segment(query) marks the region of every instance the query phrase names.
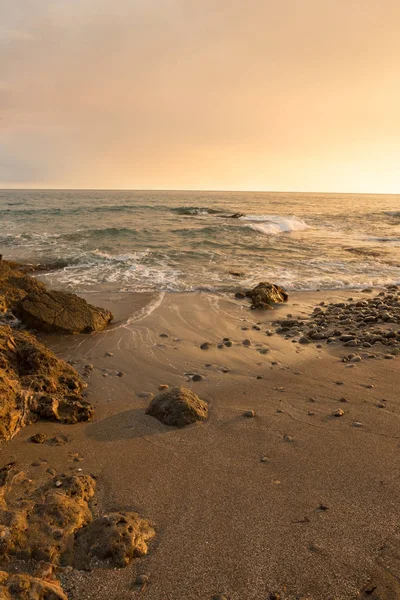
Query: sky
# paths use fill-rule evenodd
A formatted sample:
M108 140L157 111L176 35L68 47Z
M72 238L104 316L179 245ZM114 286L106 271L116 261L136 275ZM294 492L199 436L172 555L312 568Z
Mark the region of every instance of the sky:
M0 0L0 188L222 189L238 190L400 193L400 0L60 0Z

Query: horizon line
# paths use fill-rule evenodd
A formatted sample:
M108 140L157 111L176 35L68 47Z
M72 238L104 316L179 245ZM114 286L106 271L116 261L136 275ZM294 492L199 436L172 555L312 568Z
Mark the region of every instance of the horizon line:
M327 195L332 195L336 194L341 195L375 195L395 196L400 195L400 192L355 192L329 191L281 190L248 190L226 189L206 189L184 188L180 189L168 188L92 188L88 187L78 188L51 187L37 188L11 187L13 188L0 187L0 191L78 191L124 192L194 192L215 193L219 192L224 193L244 193L281 194L304 194Z

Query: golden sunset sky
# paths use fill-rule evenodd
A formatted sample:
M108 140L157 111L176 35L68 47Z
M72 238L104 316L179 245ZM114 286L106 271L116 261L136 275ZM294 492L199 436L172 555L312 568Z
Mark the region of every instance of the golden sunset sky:
M400 193L400 0L0 0L0 187L122 188L127 189L209 189Z

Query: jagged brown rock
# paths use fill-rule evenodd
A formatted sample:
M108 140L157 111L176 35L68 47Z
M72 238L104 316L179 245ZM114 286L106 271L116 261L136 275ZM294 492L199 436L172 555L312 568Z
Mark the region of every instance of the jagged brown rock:
M288 298L287 292L281 286L267 282L261 282L252 290L246 292L246 296L252 300L251 309L271 309L273 304L278 303L287 302Z
M180 427L188 425L197 421L201 421L207 419L208 413L208 404L199 398L195 393L188 389L180 387L175 387L156 396L152 401L147 409L146 414L153 416L166 425Z
M148 550L147 542L154 537L155 533L154 529L146 519L142 519L136 512L115 512L103 516L96 519L88 526L78 532L75 544L76 554L75 563L78 568L86 568L90 567L92 559L98 559L120 568L127 566L133 558L146 555Z
M113 318L112 312L89 304L83 299L76 295L67 292L47 290L45 285L29 274L38 268L9 261L0 260L0 312L12 311L26 326L40 331L68 333L72 334L79 333L89 333L104 329Z
M38 293L31 293L25 296L14 308L14 312L26 326L40 331L65 333L69 334L86 333L103 330L113 318L112 312L87 303L84 299L74 294L59 291L42 290Z
M91 500L95 492L95 482L90 475L43 475L47 480L40 482L29 477L29 473L18 470L18 465L11 463L0 469L0 565L9 564L13 570L23 569L35 574L36 578L20 575L14 580L6 573L0 573L0 590L9 593L26 589L32 595L10 595L9 598L35 598L55 600L67 598L55 582L50 581L48 590L43 579L52 579L54 571L66 566L90 570L99 566L99 561L104 561L107 566L124 567L136 557L145 555L148 550L148 543L156 533L148 520L142 518L135 512L114 512L93 519ZM51 592L58 592L58 596L44 595ZM35 597L34 593L42 594Z
M51 582L24 574L11 574L4 571L0 571L0 596L1 600L68 600L57 581Z
M27 273L33 270L27 266L22 265L10 261L0 260L0 312L5 312L12 309L17 303L29 293L34 292L42 293L46 289L43 283L32 277Z
M93 407L82 398L81 392L86 385L70 365L58 358L41 344L29 333L12 329L7 326L0 325L0 442L11 439L22 427L39 419L57 420L66 423L75 423L88 420L92 417Z

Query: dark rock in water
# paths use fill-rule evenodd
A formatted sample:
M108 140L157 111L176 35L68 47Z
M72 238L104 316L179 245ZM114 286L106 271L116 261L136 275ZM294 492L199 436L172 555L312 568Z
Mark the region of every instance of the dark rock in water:
M147 409L146 414L153 416L166 425L170 426L181 427L191 424L197 421L207 420L208 412L208 404L199 398L195 393L188 389L176 387L156 396L152 401Z
M246 296L246 294L242 292L236 292L235 294L235 298L240 299L244 299Z
M87 303L84 299L76 295L65 292L44 290L39 293L30 293L18 303L14 310L16 315L29 327L46 332L58 332L71 334L86 333L103 330L114 317L111 312Z
M284 289L277 285L267 282L260 282L254 289L247 292L246 296L252 300L251 309L270 309L274 303L280 303L288 301L288 295Z
M229 271L229 274L235 277L244 277L245 275L245 273L244 272L236 271Z
M251 299L251 309L261 309L263 310L272 308L272 305L280 302L287 302L289 297L285 290L278 285L266 281L262 281L253 289L247 292L246 291L246 296Z
M0 571L0 598L6 600L68 600L57 581L50 581L25 574L12 574L4 571Z
M11 439L22 427L40 419L45 419L69 423L91 420L94 408L82 398L82 391L86 385L71 366L59 359L27 332L11 330L8 326L0 326L0 442Z
M103 516L96 519L86 527L79 530L76 537L75 546L76 555L75 564L78 568L90 568L92 560L100 559L116 567L122 568L128 565L133 558L146 555L148 551L148 542L155 536L155 531L148 521L140 517L136 512L115 512Z

